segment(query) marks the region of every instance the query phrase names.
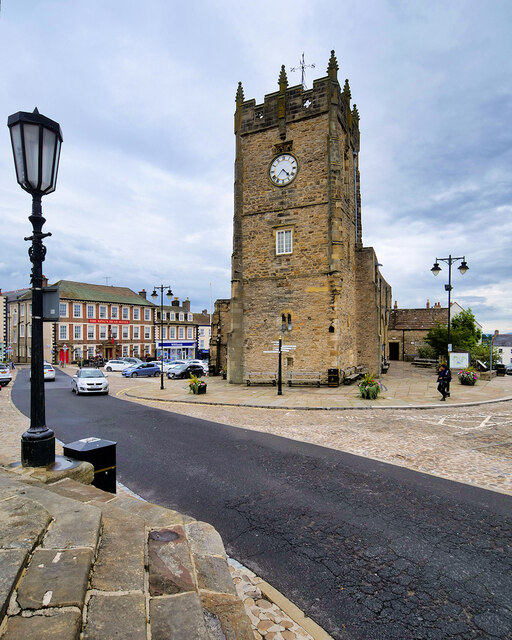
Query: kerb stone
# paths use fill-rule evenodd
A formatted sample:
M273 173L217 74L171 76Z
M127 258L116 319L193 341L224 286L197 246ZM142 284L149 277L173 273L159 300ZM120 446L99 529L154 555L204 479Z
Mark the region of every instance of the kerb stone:
M169 597L153 598L150 602L150 616L152 636L152 640L212 640L206 626L200 599L197 593L187 593Z
M132 593L119 595L105 595L99 594L93 595L89 601L85 629L82 636L82 640L102 640L118 638L124 640L146 640L146 623L145 600L143 593Z

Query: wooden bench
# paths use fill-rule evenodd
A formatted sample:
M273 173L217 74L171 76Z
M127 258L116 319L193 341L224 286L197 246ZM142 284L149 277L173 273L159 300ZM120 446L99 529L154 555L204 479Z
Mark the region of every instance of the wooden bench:
M437 364L437 360L435 359L421 358L416 358L410 363L413 365L421 367L435 367Z
M315 384L320 388L321 382L321 372L290 372L288 376L288 386L290 387L294 384Z
M248 387L252 384L271 384L276 387L277 381L277 374L274 372L248 372L247 374L246 383Z
M353 366L344 371L343 384L348 385L356 381L364 375L363 366Z

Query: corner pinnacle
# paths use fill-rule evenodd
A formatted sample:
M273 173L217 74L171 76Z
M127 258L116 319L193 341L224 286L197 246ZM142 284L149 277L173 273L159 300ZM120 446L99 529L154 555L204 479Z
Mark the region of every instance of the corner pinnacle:
M335 51L331 49L331 54L327 70L327 73L331 80L337 81L337 73L339 68L336 56L335 55Z
M288 82L284 64L283 66L282 64L279 79L279 89L281 93L285 92L288 86Z
M242 84L241 80L238 84L238 86L236 94L236 104L239 105L243 103L244 101L244 93L242 85Z

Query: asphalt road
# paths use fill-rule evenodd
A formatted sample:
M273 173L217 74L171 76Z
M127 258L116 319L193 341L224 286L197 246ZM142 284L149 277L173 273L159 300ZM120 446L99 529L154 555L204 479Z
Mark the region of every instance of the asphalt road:
M57 382L46 384L47 423L64 443L92 435L117 442L118 479L144 498L212 523L222 535L228 553L278 588L336 639L380 640L512 638L512 498L326 448L166 412L104 396L73 396L67 375L57 371ZM17 376L12 395L15 404L27 414L29 401L28 370Z

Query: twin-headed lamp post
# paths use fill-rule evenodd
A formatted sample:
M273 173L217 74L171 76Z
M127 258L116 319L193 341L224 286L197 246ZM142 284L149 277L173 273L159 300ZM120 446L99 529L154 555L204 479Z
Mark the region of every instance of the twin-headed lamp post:
M453 257L450 255L446 258L437 258L431 270L434 276L436 276L440 273L441 269L438 261L443 261L449 265L449 273L448 284L445 284L445 289L448 293L448 318L447 349L448 356L450 349L450 335L451 313L451 292L452 288L451 281L451 270L452 264L458 261L462 261L458 269L463 276L467 272L469 268L465 260L465 256L459 257Z
M171 299L172 293L170 286L165 287L163 284L159 286L155 286L151 296L154 300L158 298L157 290L161 291L160 292L160 301L161 299L160 308L160 338L161 352L160 356L161 366L161 390L165 389L164 388L164 363L163 352L164 354L163 345L163 305L164 289L167 288L166 297Z
M31 277L32 293L31 387L30 427L21 437L21 462L24 467L37 467L51 465L55 460L55 434L45 423L45 406L43 340L43 285L42 263L45 259L46 249L41 240L52 234L41 232L46 219L42 215L41 199L43 195L53 192L56 186L62 136L60 124L40 114L36 108L33 113L21 112L9 116L8 120L18 184L32 196L32 213L29 217L32 227L32 236L24 238L32 243L28 251L32 265Z

